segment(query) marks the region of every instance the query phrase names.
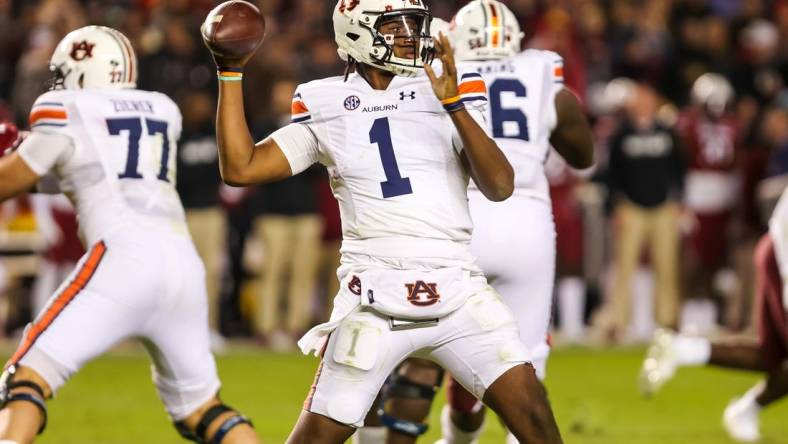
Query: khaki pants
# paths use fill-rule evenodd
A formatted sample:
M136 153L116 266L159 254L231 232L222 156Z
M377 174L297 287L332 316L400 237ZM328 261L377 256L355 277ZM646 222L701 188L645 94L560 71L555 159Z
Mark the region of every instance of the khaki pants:
M262 263L259 285L260 302L257 306L255 317L255 326L258 333L269 334L278 328L277 321L280 317L279 302L284 291L287 299L287 312L285 329L291 334L301 334L309 328L311 306L316 285L321 247L322 219L316 215L289 216L267 215L257 219L254 226L255 234L262 241L265 248L265 257Z
M224 260L226 241L226 217L223 209L217 207L202 209L191 209L186 211L186 221L194 244L198 253L204 264L206 271L206 286L208 298L209 325L212 331L219 332L219 303L221 287L222 269Z
M616 275L611 304L614 326L619 334L627 332L631 320L632 308L632 278L639 265L643 247L648 246L655 279L655 313L657 323L664 327L675 327L677 322L679 299L678 263L679 259L679 213L678 206L672 202L653 208L643 208L629 202L624 202L617 207L615 216L618 223L618 230L615 251L615 265Z

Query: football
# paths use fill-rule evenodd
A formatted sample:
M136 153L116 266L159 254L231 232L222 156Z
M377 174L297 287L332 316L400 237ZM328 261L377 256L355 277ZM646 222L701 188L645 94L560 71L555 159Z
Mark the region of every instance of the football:
M234 58L241 58L254 52L262 42L265 34L265 21L263 15L255 5L243 0L232 0L223 3L214 8L207 16L201 28L202 37L206 45L213 53L223 57Z

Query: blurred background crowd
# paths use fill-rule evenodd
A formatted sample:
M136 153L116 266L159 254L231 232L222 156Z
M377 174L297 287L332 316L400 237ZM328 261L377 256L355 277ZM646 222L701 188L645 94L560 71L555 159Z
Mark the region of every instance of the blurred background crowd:
M752 250L788 177L788 0L504 0L520 18L527 47L553 50L564 56L566 84L583 100L596 138L597 164L589 171L570 171L555 155L547 162L558 234L558 267L555 320L559 341L631 342L647 338L656 324L714 334L718 329L745 331L751 327ZM322 166L280 183L244 189L230 188L220 184L213 125L216 87L214 66L200 39L199 24L216 2L207 0L0 0L0 118L26 127L27 113L49 78L48 61L55 44L69 31L89 23L116 27L131 39L140 60L139 88L166 93L180 104L185 120L179 155L178 184L193 236L208 270L215 346L220 347L225 337L251 337L264 346L286 349L310 326L326 318L338 284L335 276L341 232L338 211ZM299 82L341 74L344 68L336 53L331 22L334 0L256 0L267 17L267 38L245 73L246 108L254 135L258 140L289 121L292 93ZM0 320L6 334L12 335L41 307L81 254L72 213L65 198L34 195L6 203L0 210ZM464 0L429 1L435 16L449 20Z

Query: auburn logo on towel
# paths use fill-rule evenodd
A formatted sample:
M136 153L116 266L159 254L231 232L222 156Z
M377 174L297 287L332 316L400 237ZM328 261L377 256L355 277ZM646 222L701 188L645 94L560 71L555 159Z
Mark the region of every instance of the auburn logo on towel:
M414 305L419 306L429 306L439 302L440 296L437 290L437 283L425 283L422 279L412 284L405 284L408 292L407 300Z

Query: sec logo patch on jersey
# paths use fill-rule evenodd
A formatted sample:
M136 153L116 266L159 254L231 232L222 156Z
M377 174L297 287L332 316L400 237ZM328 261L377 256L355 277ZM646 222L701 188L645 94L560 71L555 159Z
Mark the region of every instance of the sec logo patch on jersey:
M354 111L360 106L361 102L360 98L357 96L353 95L348 97L347 97L344 102L344 107L349 111Z

